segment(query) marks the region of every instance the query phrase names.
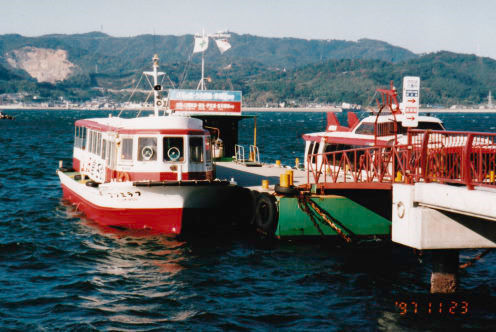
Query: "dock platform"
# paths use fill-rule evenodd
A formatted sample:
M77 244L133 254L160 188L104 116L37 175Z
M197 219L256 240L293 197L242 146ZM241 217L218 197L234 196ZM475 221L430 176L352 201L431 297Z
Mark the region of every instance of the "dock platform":
M246 165L242 163L221 161L223 162L216 162L216 169L217 177L221 179L234 179L238 185L249 189L264 192L273 191L274 185L279 183L280 175L281 174L288 170L293 170L293 182L296 187L307 183L307 172L303 169L298 169L287 166L279 166L275 164L261 164L259 167ZM262 180L269 180L269 190L262 188Z

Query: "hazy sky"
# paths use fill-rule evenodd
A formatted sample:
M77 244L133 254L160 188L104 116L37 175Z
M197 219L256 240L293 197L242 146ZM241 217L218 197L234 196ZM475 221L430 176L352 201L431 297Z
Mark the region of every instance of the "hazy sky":
M294 37L312 39L327 39L356 40L366 38L382 40L418 53L446 50L462 53L469 53L496 58L496 1L490 0L329 0L218 0L214 1L202 0L56 0L0 0L0 34L17 33L28 36L35 36L54 33L72 34L93 31L102 31L113 36L133 36L142 34L173 35L193 34L203 29L207 32L227 30L241 34L250 34L269 37Z

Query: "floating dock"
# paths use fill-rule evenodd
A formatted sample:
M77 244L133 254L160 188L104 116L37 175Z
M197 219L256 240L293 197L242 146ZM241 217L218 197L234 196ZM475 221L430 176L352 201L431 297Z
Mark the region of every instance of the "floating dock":
M296 189L306 186L308 182L308 172L300 168L270 164L259 164L255 166L250 164L231 162L216 162L216 169L218 178L233 178L238 185L250 189L254 194L255 224L259 230L270 236L278 238L284 238L340 236L348 242L353 238L365 238L381 236L389 236L391 231L391 222L387 217L367 207L371 204L360 205L358 197L370 194L359 191L329 195L321 195L309 192L303 195ZM293 174L293 186L285 189L278 187L281 176L289 171ZM267 186L263 186L262 181L267 181ZM386 210L383 205L382 210Z

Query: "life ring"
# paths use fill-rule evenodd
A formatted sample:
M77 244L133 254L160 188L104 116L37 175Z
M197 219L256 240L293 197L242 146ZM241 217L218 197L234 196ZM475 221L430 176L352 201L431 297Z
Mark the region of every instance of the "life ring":
M268 236L272 236L276 233L278 214L276 203L276 198L272 195L265 193L261 193L257 199L255 215L255 223L257 230L261 231Z
M130 180L130 177L128 173L126 172L117 172L117 177L116 177L119 182L126 182Z
M162 101L158 100L156 103L157 106L162 106Z
M171 161L176 161L180 158L181 154L179 149L176 147L172 147L168 150L167 155Z
M149 146L144 146L141 151L141 154L144 160L148 161L153 157L154 153L153 147Z

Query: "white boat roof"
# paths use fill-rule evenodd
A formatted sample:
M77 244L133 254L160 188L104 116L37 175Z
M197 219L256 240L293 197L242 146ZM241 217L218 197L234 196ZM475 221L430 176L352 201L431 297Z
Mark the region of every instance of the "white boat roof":
M374 135L366 134L359 134L355 133L355 130L364 123L370 123L374 124L377 118L377 123L384 123L394 121L394 116L391 114L385 114L378 117L374 115L368 116L363 119L350 131L326 131L310 133L305 134L304 136L309 137L313 136L324 137L333 137L348 138L367 139ZM437 123L442 124L442 121L438 118L430 116L418 116L418 122L426 122ZM379 140L388 140L395 137L393 135L389 135L387 136L382 136L376 138ZM402 122L404 114L400 114L396 115L397 122Z
M98 129L104 131L138 130L197 130L204 131L202 120L182 115L177 115L173 114L168 116L156 116L152 115L147 117L127 118L116 117L100 118L93 118L80 120L76 121L76 126L82 126L94 129Z
M442 123L442 121L438 118L430 116L422 116L418 115L417 118L419 122L425 122ZM392 114L388 114L386 115L380 115L378 118L378 123L382 123L392 121L394 120L394 116ZM375 123L376 119L376 115L366 117L360 121L360 123L364 122L371 123ZM403 114L399 114L397 115L396 116L396 120L400 122L402 122L404 116Z

